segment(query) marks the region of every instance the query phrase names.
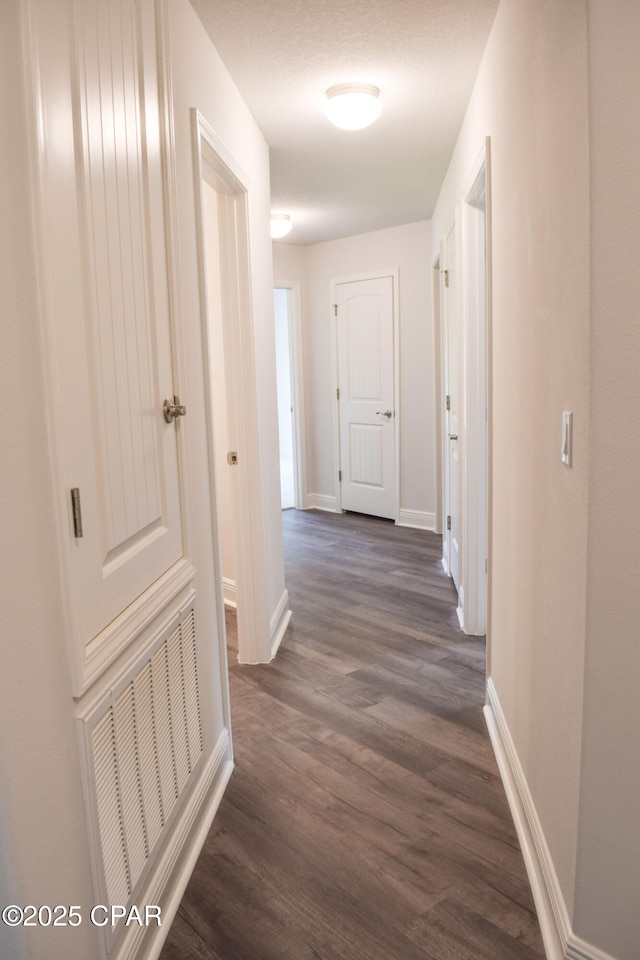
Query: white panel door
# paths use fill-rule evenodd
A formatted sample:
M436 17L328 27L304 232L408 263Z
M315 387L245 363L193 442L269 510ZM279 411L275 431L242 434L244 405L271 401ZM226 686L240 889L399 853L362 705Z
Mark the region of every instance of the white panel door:
M446 454L448 458L448 508L447 529L449 571L458 590L460 582L460 491L459 430L460 338L459 334L456 289L456 269L457 265L455 229L452 229L446 239L446 279L445 289L446 315L446 355L449 404L448 419L448 434L446 438Z
M63 179L54 150L45 154L44 197L45 249L50 260L51 320L55 342L57 413L55 427L69 517L68 569L75 643L83 670L100 646L109 645L126 609L142 596L145 600L139 623L157 613L165 584L184 553L178 462L178 434L182 424L164 422L163 401L175 397L161 134L161 110L156 43L157 30L154 0L84 0L73 5L73 71L70 81L67 126L47 76L58 68L54 50L43 47L41 101L44 126L57 126L56 150L67 150L69 177ZM70 493L79 489L83 536L73 530Z
M340 439L340 467L342 474L342 509L392 519L396 517L395 431L393 277L378 278L337 284L338 371Z

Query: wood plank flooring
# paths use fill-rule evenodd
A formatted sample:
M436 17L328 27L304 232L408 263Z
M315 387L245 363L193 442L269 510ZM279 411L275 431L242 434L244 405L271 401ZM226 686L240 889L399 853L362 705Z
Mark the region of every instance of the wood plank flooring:
M484 695L484 641L464 636L457 626L454 589L440 568L441 544L437 536L367 517L288 511L283 514L287 581L294 617L275 662L268 666L240 666L230 649L230 674L235 770L164 947L161 960L543 960L544 952L524 866L482 715ZM234 644L234 617L228 617L228 640Z

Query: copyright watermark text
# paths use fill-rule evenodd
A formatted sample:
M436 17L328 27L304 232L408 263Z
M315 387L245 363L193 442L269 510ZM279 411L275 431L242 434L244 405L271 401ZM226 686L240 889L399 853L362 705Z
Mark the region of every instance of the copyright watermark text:
M23 907L16 905L8 905L2 910L1 919L6 926L13 927L75 927L83 924L84 916L80 906L57 905L52 907L46 905L40 906L28 905ZM158 905L131 906L98 904L92 907L88 914L88 922L97 927L114 927L121 921L127 926L161 926L161 909Z

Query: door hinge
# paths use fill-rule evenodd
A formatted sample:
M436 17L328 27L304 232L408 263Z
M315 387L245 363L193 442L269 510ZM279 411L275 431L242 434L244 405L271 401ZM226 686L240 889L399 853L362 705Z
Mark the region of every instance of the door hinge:
M74 535L75 538L82 538L83 534L81 508L79 488L72 488L70 492L71 494L72 512Z
M450 531L451 529L451 517L449 514L447 517L447 530Z
M449 411L450 411L450 395L446 395L446 410Z
M340 399L340 390L338 387L336 391L336 395L338 402Z
M448 288L449 284L449 272L446 268L441 271L443 278L444 286Z
M333 304L334 316L335 317L339 316L338 315L338 304Z
M339 482L342 482L342 472L343 471L339 470L339 476L338 474Z

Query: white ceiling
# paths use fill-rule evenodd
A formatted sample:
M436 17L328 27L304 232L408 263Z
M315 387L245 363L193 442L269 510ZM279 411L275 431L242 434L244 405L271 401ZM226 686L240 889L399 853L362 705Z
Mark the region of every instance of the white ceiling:
M308 244L430 218L438 197L499 0L282 0L190 0L269 143L271 155L272 211L290 214L295 225L285 242ZM332 127L323 114L324 91L335 83L360 80L379 86L384 107L380 118L372 127L351 133Z

